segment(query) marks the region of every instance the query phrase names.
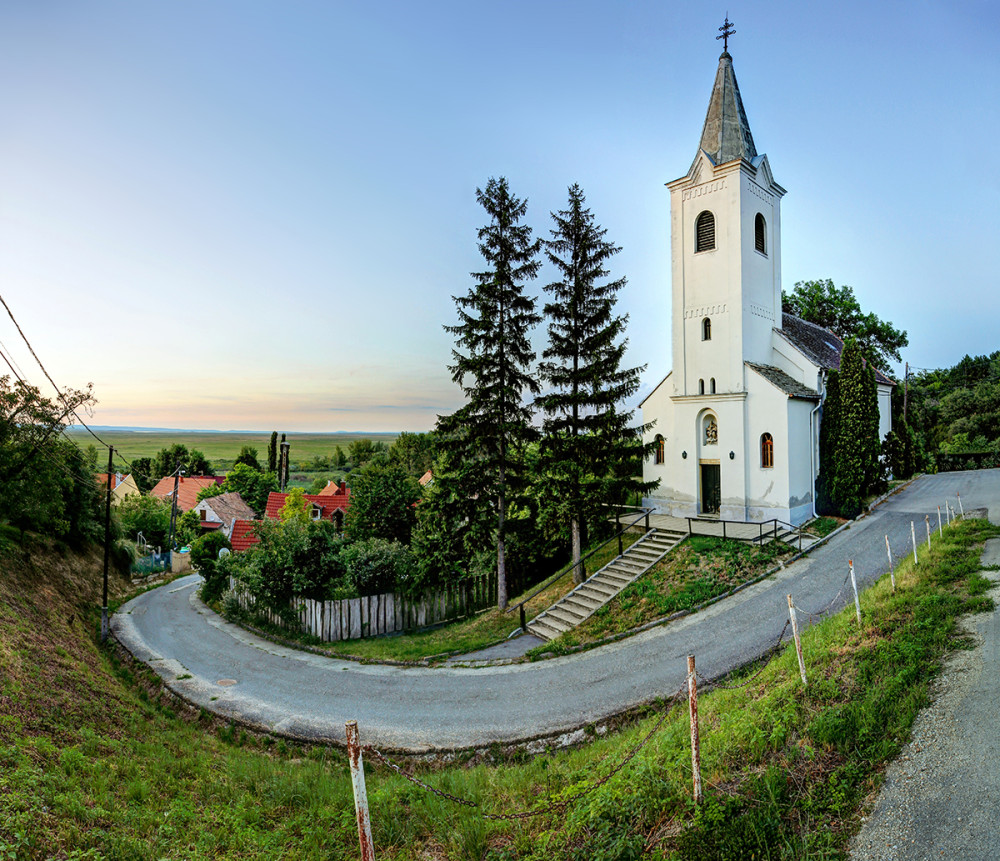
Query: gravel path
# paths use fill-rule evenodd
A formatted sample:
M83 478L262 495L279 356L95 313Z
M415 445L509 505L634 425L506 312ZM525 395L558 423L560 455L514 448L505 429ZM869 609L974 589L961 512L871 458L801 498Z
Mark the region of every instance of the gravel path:
M946 662L943 675L936 681L933 704L917 716L911 741L887 771L886 780L872 812L854 841L851 856L856 861L920 861L936 858L993 861L1000 858L1000 737L998 719L1000 676L1000 603L995 611L965 618L962 623L977 642L977 648L955 652ZM988 540L982 559L983 565L1000 565L1000 539ZM1000 572L988 571L984 574L1000 584ZM993 598L1000 599L995 588Z

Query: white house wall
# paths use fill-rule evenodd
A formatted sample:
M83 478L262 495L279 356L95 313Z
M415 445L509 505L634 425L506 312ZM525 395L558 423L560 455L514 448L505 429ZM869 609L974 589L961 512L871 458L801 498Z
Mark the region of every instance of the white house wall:
M877 388L878 403L880 418L879 428L880 440L884 440L885 436L892 430L892 420L891 401L892 387L887 385L879 384Z

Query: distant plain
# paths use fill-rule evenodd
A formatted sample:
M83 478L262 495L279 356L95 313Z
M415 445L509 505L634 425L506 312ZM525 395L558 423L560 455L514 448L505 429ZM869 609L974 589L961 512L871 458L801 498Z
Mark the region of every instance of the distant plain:
M97 432L101 439L111 445L128 461L143 457L154 457L162 449L179 443L202 452L209 461L233 461L243 445L256 447L260 462L266 462L270 432L147 431L102 429ZM290 443L290 462L294 464L310 461L315 457L330 457L339 445L345 452L352 440L367 439L392 445L399 433L346 433L288 433L286 441ZM67 436L83 448L96 441L83 427L73 427L66 431ZM106 451L103 457L99 454L98 463L106 462Z

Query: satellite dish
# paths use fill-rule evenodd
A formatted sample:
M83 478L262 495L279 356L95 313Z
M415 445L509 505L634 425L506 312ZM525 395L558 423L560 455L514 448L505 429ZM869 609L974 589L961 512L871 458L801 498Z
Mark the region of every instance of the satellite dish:
M221 559L231 554L231 550L227 548L221 548L218 553L218 558Z

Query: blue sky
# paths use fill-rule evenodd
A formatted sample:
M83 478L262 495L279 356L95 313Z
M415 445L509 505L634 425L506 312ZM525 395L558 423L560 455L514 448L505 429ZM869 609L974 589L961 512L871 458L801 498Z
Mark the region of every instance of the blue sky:
M474 193L491 176L505 175L515 193L529 200L528 220L544 237L570 183L579 182L598 221L622 248L613 273L629 278L619 306L631 316L629 362L643 366L647 389L670 369L669 195L663 184L685 173L696 150L721 46L714 38L727 11L736 26L730 47L754 138L788 193L782 203L782 284L823 277L854 286L862 305L910 332L910 365L933 368L1000 348L1000 267L996 227L1000 220L998 7L988 3L697 4L668 2L343 3L327 2L48 2L5 0L0 11L0 289L57 383L96 386L96 424L297 430L425 430L462 400L446 369L452 344L442 325L456 320L452 296L467 292L479 263L474 234L484 220ZM45 383L9 321L0 318L0 341L34 382ZM552 273L547 268L529 290L538 294Z

